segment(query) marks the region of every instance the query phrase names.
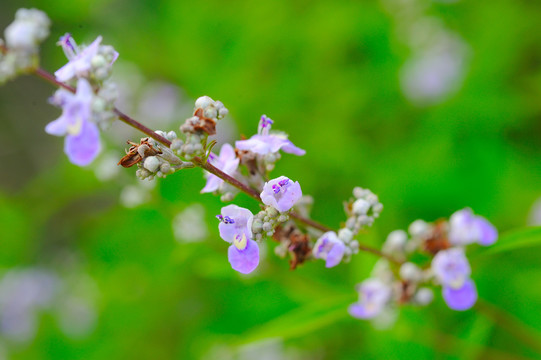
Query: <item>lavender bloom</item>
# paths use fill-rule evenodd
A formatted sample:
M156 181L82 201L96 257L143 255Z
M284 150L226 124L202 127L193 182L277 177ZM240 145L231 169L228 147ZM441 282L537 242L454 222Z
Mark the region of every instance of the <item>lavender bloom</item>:
M221 149L219 157L211 153L209 157L209 163L229 175L233 175L233 174L237 169L239 164L239 160L236 156L235 152L232 146L228 144L224 144ZM206 193L216 191L224 181L218 177L212 174L208 173L206 176L207 180L205 187L201 191L201 193Z
M253 214L247 209L234 205L229 205L221 209L221 215L217 216L220 221L219 228L220 236L226 241L232 244L228 250L228 259L233 269L244 274L252 272L259 265L259 249L257 243L252 238L252 230Z
M55 105L61 106L63 110L62 115L57 119L46 126L45 131L51 135L62 136L66 135L64 149L70 161L75 164L81 166L89 165L100 152L101 148L98 126L91 121L92 112L91 107L93 96L93 91L90 85L86 79L78 79L76 95L62 89L58 90L52 101Z
M497 239L498 235L496 228L487 220L483 217L474 215L470 208L465 208L454 213L450 218L449 224L450 222L449 240L454 245L465 245L476 242L484 246L492 245Z
M390 299L392 294L392 291L390 287L379 279L372 278L364 281L358 286L359 297L359 301L349 306L348 311L351 316L361 319L368 319L373 318L380 314Z
M470 309L476 302L478 296L475 284L471 279L467 279L464 283L460 288L455 288L444 286L442 291L443 297L447 305L453 310L462 311Z
M265 183L263 190L260 195L262 202L266 205L271 206L281 212L285 212L291 209L294 205L302 196L302 192L299 183L291 181L290 179L284 176L281 176L277 178Z
M329 231L321 236L316 242L313 249L313 254L316 259L322 259L326 261L326 267L329 268L333 267L339 264L343 257L346 247L344 243L338 239L337 235L334 231Z
M432 261L431 267L436 277L443 286L450 287L454 289L458 289L462 287L464 283L468 280L471 273L471 268L462 248L450 248L450 249L439 251L435 256Z
M236 141L235 145L237 149L249 151L261 155L278 152L281 148L284 152L301 156L305 154L305 150L298 148L288 139L286 135L280 134L269 134L273 121L265 115L262 114L258 129L258 134L253 136L247 140Z
M60 38L59 44L62 48L69 62L61 68L55 72L56 80L65 82L75 77L85 77L89 75L89 73L93 66L92 60L99 58L97 56L100 50L100 44L102 40L102 36L99 36L88 46L81 51L69 33ZM113 50L112 53L112 58L108 66L110 66L115 62L118 57L118 53ZM105 59L95 60L99 62Z

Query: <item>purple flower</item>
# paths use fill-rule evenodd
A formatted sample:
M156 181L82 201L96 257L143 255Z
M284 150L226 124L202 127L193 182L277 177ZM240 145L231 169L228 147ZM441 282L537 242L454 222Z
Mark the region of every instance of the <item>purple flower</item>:
M329 268L333 267L339 264L343 257L346 248L344 243L339 240L335 232L329 231L321 236L316 242L313 249L313 254L316 259L322 259L326 261L326 267Z
M247 274L253 271L259 265L259 249L257 243L252 238L252 233L251 229L253 220L253 214L247 209L234 205L229 205L221 209L221 215L217 216L220 221L219 228L220 236L226 241L232 244L228 250L228 259L233 269L242 273Z
M392 294L392 290L389 286L378 279L373 278L363 281L358 287L359 297L359 301L349 306L348 311L351 316L361 319L368 319L373 318L380 314L390 299Z
M93 91L90 85L86 79L79 79L77 85L77 89L75 94L62 89L57 91L52 101L56 105L62 107L62 115L57 119L46 126L45 131L51 135L62 136L66 135L65 140L64 150L71 162L80 166L85 166L92 162L99 153L101 149L98 127L91 120L92 111L91 106L93 95Z
M498 234L496 228L487 220L483 217L474 215L470 208L465 208L454 213L450 218L449 223L450 223L449 238L450 242L454 245L465 245L476 242L484 246L492 245L497 240Z
M265 183L263 190L260 195L262 202L266 205L271 206L281 212L285 212L291 209L294 205L302 196L302 192L299 183L291 181L290 179L284 176L280 176L280 177L269 181Z
M211 153L209 157L209 163L229 175L233 175L233 174L237 169L239 164L239 160L236 156L235 152L232 146L228 144L224 144L221 149L219 157ZM212 174L208 173L206 176L207 180L205 187L201 191L201 193L206 193L216 191L224 181L218 177Z
M273 121L265 115L262 114L258 129L258 134L253 136L247 140L236 141L235 145L237 149L242 150L250 151L257 154L263 155L277 152L281 149L285 152L301 156L305 154L305 150L298 148L283 134L269 134Z
M443 286L457 289L462 287L464 283L468 280L471 273L471 268L462 248L451 248L450 249L439 251L435 256L432 261L431 267L434 274L438 280Z
M471 279L467 279L461 287L457 289L455 288L444 286L442 291L443 297L447 305L453 310L462 311L470 309L476 302L478 296L475 284Z
M90 71L92 68L92 59L96 57L100 50L100 44L102 40L102 36L98 36L89 46L80 51L77 45L69 33L61 37L58 43L62 48L69 62L61 68L55 72L56 80L64 82L70 80L75 77L84 77L88 76ZM112 56L112 60L108 65L112 65L118 57L118 53L113 51Z

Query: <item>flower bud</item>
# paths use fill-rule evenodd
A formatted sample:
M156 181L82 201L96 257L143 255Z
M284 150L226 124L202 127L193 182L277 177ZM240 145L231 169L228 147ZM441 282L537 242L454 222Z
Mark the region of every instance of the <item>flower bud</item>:
M353 238L353 233L350 229L346 228L343 228L339 230L338 234L338 238L344 242L345 243L349 243Z
M421 269L416 265L410 262L405 262L407 263L402 264L399 271L400 277L405 280L414 282L418 282L422 279L423 275Z
M367 214L367 213L370 208L370 204L367 200L361 199L357 199L353 204L353 213L357 215L363 215Z
M160 162L158 158L154 156L148 156L144 161L144 168L153 173L157 171L160 166Z
M209 96L204 96L200 97L196 100L195 105L196 108L201 108L205 109L206 108L214 102Z
M418 290L415 294L413 299L415 303L424 306L429 304L433 301L434 295L433 291L429 288L423 287Z
M429 225L423 220L419 219L410 224L408 231L413 237L421 237L427 233L429 229Z

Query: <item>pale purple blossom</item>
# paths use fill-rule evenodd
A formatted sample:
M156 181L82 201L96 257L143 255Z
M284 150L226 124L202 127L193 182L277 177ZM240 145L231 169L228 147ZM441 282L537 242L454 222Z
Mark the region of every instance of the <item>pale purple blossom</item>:
M81 166L85 166L92 162L99 153L101 149L99 130L96 124L91 120L92 112L91 106L93 98L93 91L90 85L86 79L78 79L77 88L75 95L63 89L58 90L52 100L53 104L62 107L62 115L57 119L46 126L45 131L52 135L61 136L65 136L65 141L64 150L70 161L75 164Z
M380 280L375 278L371 278L364 281L358 285L359 301L349 306L348 311L351 316L361 319L368 319L373 318L380 314L391 298L392 292L391 287Z
M326 264L325 266L328 268L334 267L340 263L344 255L346 248L345 244L338 238L337 234L333 231L329 231L322 235L316 242L313 249L312 253L316 259L321 259L325 260Z
M487 220L483 217L474 214L470 208L466 208L456 212L450 217L449 224L450 224L449 237L451 244L456 245L465 245L476 242L484 246L492 245L497 239L498 235L497 229Z
M443 297L447 305L453 310L462 311L470 309L476 302L478 297L477 290L475 284L471 279L467 279L460 288L455 288L444 286L442 291Z
M291 209L298 200L302 197L302 193L300 185L298 182L294 182L285 176L281 176L265 183L263 190L260 195L262 202L266 205L271 206L281 212L285 212Z
M305 150L298 148L289 140L285 134L269 134L273 121L265 115L262 114L258 129L258 134L253 136L247 140L236 141L235 145L237 149L249 151L261 155L265 155L271 153L275 153L282 149L285 152L301 156L305 154Z
M56 80L64 82L70 80L76 77L85 77L89 76L90 71L92 68L92 60L99 54L102 37L98 36L91 44L82 50L81 51L69 33L61 37L58 43L62 48L69 62L61 68L55 72ZM112 57L112 61L110 61L109 66L113 64L118 57L118 53L113 50Z
M232 175L237 170L239 163L239 158L237 158L234 150L231 145L226 143L222 147L219 156L214 155L216 154L211 153L208 160L210 164L221 170L228 175ZM201 191L201 193L206 193L216 191L224 181L215 175L209 173L206 175L207 179L205 187Z
M462 287L466 280L468 280L471 273L471 268L462 248L450 248L450 249L439 251L432 260L431 267L434 274L440 283L444 286L456 289Z
M252 230L253 214L247 209L234 205L229 205L221 209L221 214L216 217L220 220L219 229L220 235L223 240L232 244L228 250L228 259L233 269L244 274L248 274L257 268L259 261L259 251L258 244L252 238Z

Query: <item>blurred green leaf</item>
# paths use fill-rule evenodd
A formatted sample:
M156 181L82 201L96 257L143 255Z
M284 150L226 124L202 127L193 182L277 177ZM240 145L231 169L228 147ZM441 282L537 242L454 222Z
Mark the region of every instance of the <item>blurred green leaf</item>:
M347 312L347 307L351 300L351 296L340 296L342 297L328 298L322 297L284 314L270 321L244 333L235 344L240 345L249 343L268 338L280 338L285 339L301 337L335 322L349 316Z
M481 259L505 252L515 251L537 246L541 246L541 226L539 227L530 227L511 231L500 237L494 245L488 248L484 248L475 255L473 259Z

